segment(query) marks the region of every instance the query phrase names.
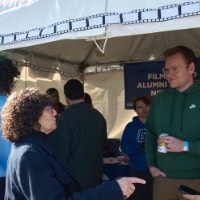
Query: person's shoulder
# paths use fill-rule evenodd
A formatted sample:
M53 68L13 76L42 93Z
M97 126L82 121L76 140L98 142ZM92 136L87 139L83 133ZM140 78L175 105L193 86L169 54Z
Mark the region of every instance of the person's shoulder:
M20 165L26 167L24 166L31 165L31 166L33 165L37 162L38 162L45 159L43 158L47 156L45 155L49 155L43 150L45 149L40 146L36 144L28 142L18 143L14 143L11 150L10 157L13 163L17 164L16 165L20 163Z
M17 142L14 143L16 148L20 149L19 150L20 152L20 150L25 152L25 151L29 152L28 151L32 152L37 151L44 151L44 150L49 153L52 153L48 143L42 138L43 137L38 135L34 133L29 135L28 135L23 138Z
M200 80L195 80L193 85L196 85L200 86Z
M128 122L125 127L124 132L126 132L133 129L134 128L134 124L132 120L131 122Z
M90 105L90 109L94 110L93 111L101 114L100 111L95 108L91 106Z
M193 94L191 93L195 94L195 93L199 95L200 89L200 81L194 81L194 84L190 87L188 88L187 93L189 94Z
M65 105L60 102L58 104L61 111L62 113L67 107L67 105Z
M167 95L173 92L171 89L167 89L169 90L165 90L161 91L158 93L157 94L155 97L158 97Z
M30 156L30 153L32 148L32 144L30 142L22 141L24 140L20 140L18 141L13 143L12 146L11 150L10 157L14 158L16 160L20 160Z
M0 107L4 105L8 97L3 95L0 95Z
M132 121L132 125L137 126L137 127L140 126L145 126L144 123L141 122L139 118L139 116L134 116L136 117L133 117Z
M59 117L59 118L64 115L64 116L71 115L69 114L74 112L74 108L73 110L71 106L66 106L65 108Z
M95 114L96 112L96 116L97 115L101 118L105 119L103 115L100 111L95 108L91 107L91 109L92 109Z
M58 122L60 123L61 121L64 122L67 120L67 121L71 121L77 119L79 119L80 115L78 114L81 112L82 108L83 107L77 104L73 104L75 105L71 105L66 108L60 115L58 118Z
M160 92L154 96L152 98L153 101L156 101L163 98L167 98L174 94L175 91L172 89L167 89L169 90L165 90Z
M128 122L125 128L128 129L135 129L137 127L139 127L137 126L142 124L140 121L138 116L136 116L132 118L132 121Z

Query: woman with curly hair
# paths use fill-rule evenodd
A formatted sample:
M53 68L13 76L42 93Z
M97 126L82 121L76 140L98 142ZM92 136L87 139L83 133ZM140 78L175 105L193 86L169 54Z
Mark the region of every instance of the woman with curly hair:
M0 56L0 112L7 99L7 95L9 95L13 87L14 83L14 78L19 76L20 74L16 67L12 64L11 60L5 58ZM8 157L10 150L10 142L7 141L2 138L2 132L0 127L0 149L1 147L0 154L0 200L4 200L5 185L6 165ZM0 125L1 123L1 114L0 116Z
M31 200L35 199L40 200L48 199L49 200L63 200L67 199L80 200L86 200L90 199L97 200L113 199L118 200L124 200L124 197L129 197L133 192L135 188L133 183L145 183L145 181L137 178L127 177L129 178L123 178L100 185L95 188L80 192L77 182L70 174L51 147L47 142L48 136L56 127L56 111L51 108L49 95L36 89L30 88L12 94L8 99L2 111L2 121L3 137L9 141L13 142L8 162L7 168L6 185L5 200L24 200L26 199Z

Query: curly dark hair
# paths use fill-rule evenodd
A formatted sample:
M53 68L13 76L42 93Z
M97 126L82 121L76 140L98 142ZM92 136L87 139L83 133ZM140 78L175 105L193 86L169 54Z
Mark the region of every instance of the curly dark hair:
M20 139L26 135L32 134L34 130L38 130L40 129L40 125L38 123L39 118L42 114L43 110L47 107L50 106L50 100L49 95L44 92L42 92L38 89L30 88L26 88L28 89L23 89L10 95L2 110L2 123L3 137L8 140L12 142L18 141Z
M6 94L6 95L10 94L11 91L13 87L14 83L14 79L15 77L19 77L20 73L17 69L13 64L11 60L8 59L1 56L0 57L0 94Z

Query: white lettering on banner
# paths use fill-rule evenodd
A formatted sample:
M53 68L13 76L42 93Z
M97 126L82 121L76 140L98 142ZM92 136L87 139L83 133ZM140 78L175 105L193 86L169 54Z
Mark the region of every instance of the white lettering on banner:
M160 92L165 90L151 90L151 91L150 95L153 96L154 96Z
M144 88L142 89L147 88L167 88L167 81L163 81L161 82L139 82L137 86L137 88Z
M149 80L159 80L165 78L165 75L162 73L157 74L159 73L153 73L155 74L147 74L148 81Z

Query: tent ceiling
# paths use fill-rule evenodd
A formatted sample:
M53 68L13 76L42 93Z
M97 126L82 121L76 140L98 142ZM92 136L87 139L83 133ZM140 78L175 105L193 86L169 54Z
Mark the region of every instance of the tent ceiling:
M66 74L77 75L90 66L102 66L119 65L128 62L136 62L156 60L163 60L162 52L167 48L177 45L185 45L192 48L195 52L197 56L200 56L199 44L200 38L200 30L199 26L200 14L200 1L186 2L183 0L165 0L161 1L157 0L151 1L144 3L139 0L134 1L128 0L125 2L121 0L103 0L99 6L92 0L70 0L66 2L65 0L51 0L47 5L41 0L9 0L9 3L5 1L0 4L0 54L7 55L8 57L21 63L40 70L49 71L59 71ZM105 50L102 54L95 42L102 48L105 44ZM34 11L38 15L31 15ZM73 12L70 11L73 7Z
M93 41L87 41L82 39L76 40L64 40L17 49L10 50L6 51L6 53L17 60L19 60L19 55L23 57L25 62L29 62L33 64L39 64L39 60L47 62L45 65L42 61L40 67L49 68L51 66L55 68L55 62L63 64L58 66L62 72L69 72L69 67L65 66L80 66L84 67L93 66L106 66L111 65L122 64L128 62L136 62L156 60L163 60L162 52L167 48L177 45L185 45L193 49L198 57L200 56L200 50L199 46L200 42L200 29L187 29L185 30L173 31L158 33L146 34L140 35L119 37L113 38L108 39L105 48L105 52L106 53L102 54ZM103 46L105 40L98 41L99 46Z

